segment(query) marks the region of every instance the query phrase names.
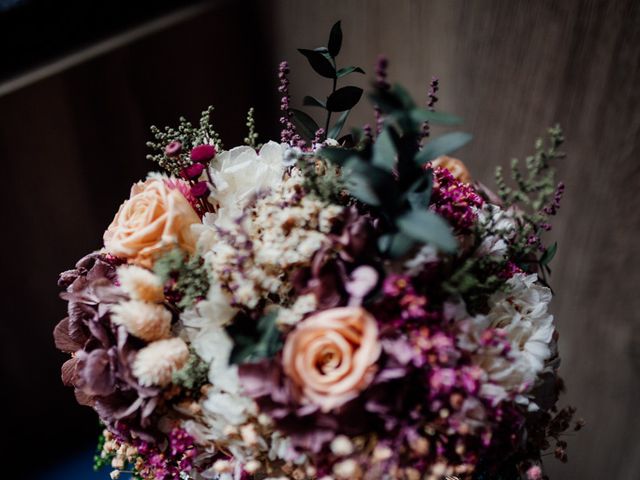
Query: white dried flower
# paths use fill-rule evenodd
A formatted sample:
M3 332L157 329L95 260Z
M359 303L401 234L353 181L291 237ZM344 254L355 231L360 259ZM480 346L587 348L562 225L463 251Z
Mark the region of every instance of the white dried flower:
M330 445L331 450L335 455L340 456L347 456L352 454L354 449L353 444L347 436L343 435L337 435L333 440Z
M360 469L359 466L355 460L351 459L347 459L342 461L335 464L333 468L333 472L337 478L342 479L348 479L359 476Z
M233 471L233 465L230 461L226 460L217 460L213 465L213 470L217 473L229 473Z
M159 277L147 269L134 265L118 266L117 273L121 288L128 294L131 299L151 302L160 303L164 300L163 285Z
M260 468L261 467L261 463L257 460L254 459L249 461L244 465L244 469L247 473L252 474L256 473Z
M118 325L123 325L129 333L145 341L150 342L169 337L171 330L171 325L172 315L165 307L159 304L152 303L136 300L121 302L113 307L111 318L112 322Z
M170 383L174 372L181 369L186 363L189 357L189 350L185 342L181 338L174 338L156 341L150 344L139 351L133 363L133 373L142 386L165 386Z

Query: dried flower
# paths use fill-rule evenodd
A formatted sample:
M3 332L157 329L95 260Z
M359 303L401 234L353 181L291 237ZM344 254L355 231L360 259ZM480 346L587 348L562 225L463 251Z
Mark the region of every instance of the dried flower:
M168 385L171 381L173 373L182 368L188 360L189 356L189 351L187 346L183 340L179 338L170 338L172 339L159 340L150 344L139 351L133 364L133 373L142 386L154 386L152 385L164 386Z
M129 333L145 341L150 342L166 338L170 335L172 315L164 306L147 302L136 300L132 300L115 305L112 310L112 321L117 325L123 325Z
M159 277L152 272L144 268L133 265L122 266L117 269L118 280L122 289L132 300L136 300L159 303L164 300L163 285Z
M287 338L283 351L283 362L284 370L299 387L305 400L317 405L325 412L341 405L353 398L370 382L375 371L374 363L378 359L381 349L377 339L377 327L375 319L366 311L357 307L346 307L326 310L309 317L298 324L296 328Z

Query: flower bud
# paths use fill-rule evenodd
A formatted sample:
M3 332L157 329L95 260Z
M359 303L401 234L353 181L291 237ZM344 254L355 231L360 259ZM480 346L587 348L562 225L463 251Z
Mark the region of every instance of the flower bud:
M200 163L206 163L215 157L217 153L215 146L206 144L204 145L200 145L193 148L190 153L190 157L193 162Z

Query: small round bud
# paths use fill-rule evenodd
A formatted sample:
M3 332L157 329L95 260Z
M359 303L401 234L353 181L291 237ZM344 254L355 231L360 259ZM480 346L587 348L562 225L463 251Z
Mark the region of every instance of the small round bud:
M215 157L217 153L215 146L211 145L200 145L193 148L190 153L190 157L193 162L200 163L206 163Z
M165 155L169 157L174 157L180 154L182 150L182 146L181 142L177 141L173 141L166 145L165 150Z

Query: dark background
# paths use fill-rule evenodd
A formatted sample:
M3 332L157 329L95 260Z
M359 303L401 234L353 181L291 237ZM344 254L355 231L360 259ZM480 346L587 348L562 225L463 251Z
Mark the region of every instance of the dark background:
M640 262L637 251L640 227L640 3L633 0L493 1L433 0L215 1L91 2L24 0L10 9L8 0L0 0L0 157L2 168L2 315L0 330L3 429L5 437L3 474L20 467L18 478L71 479L56 466L76 458L87 459L98 429L94 413L76 405L71 391L60 385L59 368L66 357L54 350L51 331L64 312L64 303L57 298L56 276L87 252L100 247L101 236L132 183L154 167L145 158L149 124L174 125L181 114L195 121L209 104L216 105L213 121L228 147L242 143L247 108L256 106L258 129L263 139L278 138L276 72L279 60L290 59L293 103L299 106L302 94L324 95L331 85L315 77L294 48L323 45L332 22L342 18L345 35L341 66L356 63L372 74L378 52L390 56L390 80L402 82L423 102L431 75L441 77L440 109L465 117L465 128L476 140L459 153L478 179L493 186L493 166L531 153L533 140L556 121L565 126L567 159L559 169L568 191L553 233L560 246L551 281L557 295L553 304L561 335L562 372L569 386L565 401L577 406L588 427L569 441L569 464L547 461L553 479L601 479L637 480L640 476L640 279ZM349 120L354 125L372 120L364 102ZM77 478L90 479L88 466L74 463ZM371 75L357 81L366 87Z

